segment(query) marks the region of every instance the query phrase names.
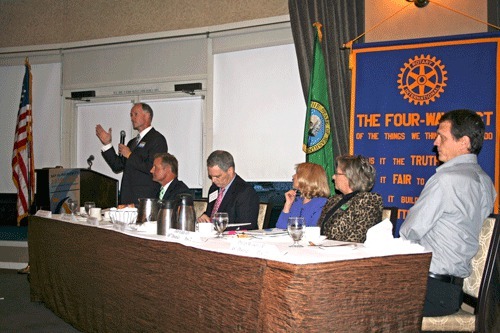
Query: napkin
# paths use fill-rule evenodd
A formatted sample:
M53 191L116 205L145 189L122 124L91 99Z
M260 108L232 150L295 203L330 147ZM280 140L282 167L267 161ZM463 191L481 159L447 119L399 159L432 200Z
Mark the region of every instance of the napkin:
M367 230L366 239L364 243L365 248L379 252L383 252L389 254L420 253L425 251L422 246L400 238L393 238L392 231L393 226L389 219L384 219L379 223Z
M366 240L364 243L365 247L378 247L393 241L394 239L392 235L392 230L393 226L389 219L385 219L368 229L366 236Z

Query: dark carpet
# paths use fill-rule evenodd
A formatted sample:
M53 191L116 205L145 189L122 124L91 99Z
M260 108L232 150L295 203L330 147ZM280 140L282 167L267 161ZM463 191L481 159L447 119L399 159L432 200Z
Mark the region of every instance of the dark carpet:
M30 301L29 283L26 275L18 274L16 270L0 269L0 332L4 333L17 332L49 332L53 333L74 332L80 332L57 316L42 303Z
M26 226L6 226L2 225L1 227L0 225L0 240L13 241L27 241L27 237L28 227Z

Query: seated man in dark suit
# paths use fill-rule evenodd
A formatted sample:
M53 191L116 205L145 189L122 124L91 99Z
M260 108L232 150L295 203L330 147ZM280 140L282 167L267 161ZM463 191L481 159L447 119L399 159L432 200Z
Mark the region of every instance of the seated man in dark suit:
M159 153L155 155L153 166L150 171L152 175L152 179L160 184L161 186L159 193L158 198L162 200L175 200L178 194L186 193L190 193L187 185L178 179L178 162L174 155L167 153Z
M233 157L229 152L218 150L211 153L207 160L207 168L209 177L213 183L208 192L208 203L207 210L198 218L198 222L210 222L213 215L217 212L227 212L229 217L229 223L250 223L250 225L242 227L249 230L258 228L257 224L259 209L259 198L252 186L247 183L235 173L235 165Z

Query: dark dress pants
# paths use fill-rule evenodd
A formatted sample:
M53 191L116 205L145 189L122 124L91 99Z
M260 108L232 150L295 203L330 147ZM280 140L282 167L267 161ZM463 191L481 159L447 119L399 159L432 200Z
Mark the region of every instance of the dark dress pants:
M446 282L441 281L430 277L428 277L426 298L425 301L423 315L427 317L444 316L458 312L461 306L463 299L463 291L461 286Z

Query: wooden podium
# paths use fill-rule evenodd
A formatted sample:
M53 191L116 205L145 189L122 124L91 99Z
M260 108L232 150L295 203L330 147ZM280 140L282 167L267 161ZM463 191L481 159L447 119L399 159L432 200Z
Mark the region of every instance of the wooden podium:
M50 210L54 213L60 213L67 199L71 199L78 202L78 206L83 206L85 201L95 201L96 207L105 208L116 207L118 202L118 180L92 170L84 169L45 168L35 170L36 174L36 209Z

